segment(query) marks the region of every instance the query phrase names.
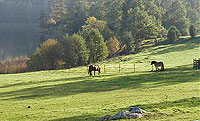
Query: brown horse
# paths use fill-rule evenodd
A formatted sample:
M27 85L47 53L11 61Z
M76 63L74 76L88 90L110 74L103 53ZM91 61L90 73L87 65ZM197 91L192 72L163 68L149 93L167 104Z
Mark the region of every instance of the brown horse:
M95 71L98 71L98 75L99 74L102 72L100 70L102 69L97 65L91 65L89 66L88 75L89 73L91 77L92 75L92 71L94 71L94 75L95 75Z
M151 65L155 65L156 71L157 71L160 69L157 67L161 67L160 71L161 70L162 71L164 71L164 66L163 62L159 62L153 61L152 60Z

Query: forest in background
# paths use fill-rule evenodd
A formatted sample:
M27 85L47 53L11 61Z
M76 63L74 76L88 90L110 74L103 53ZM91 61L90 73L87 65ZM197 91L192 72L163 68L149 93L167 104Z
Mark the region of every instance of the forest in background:
M50 69L55 69L61 67L69 68L99 62L104 60L108 57L112 57L120 55L139 53L143 49L142 46L143 41L151 39L156 45L159 39L165 40L169 43L176 43L181 35L184 36L190 35L194 37L198 34L200 25L200 0L124 0L54 0L54 4L51 8L51 12L42 12L40 15L40 26L42 33L41 38L42 44L31 57L30 65L37 70Z
M6 39L1 39L9 42L9 49L16 53L16 50L13 50L12 43L15 47L19 44L24 46L25 48L19 48L20 52L32 53L41 42L41 44L30 58L29 65L33 70L54 69L62 67L66 67L68 68L97 62L113 56L136 53L140 52L142 49L141 45L143 40L150 39L156 43L158 39L174 42L182 35L188 35L195 36L199 33L200 27L200 0L119 0L61 0L47 1L49 0L39 1L25 0L15 4L14 3L18 1L11 0L7 1L1 0L0 9L6 10L6 12L1 12L2 19L0 22L3 29L2 33L2 38L5 37ZM2 58L5 59L5 52L1 50ZM191 35L191 30L196 33ZM19 42L24 39L24 42Z
M134 11L133 8L138 5L134 5L134 0L73 0L65 0L65 6L61 5L64 0L55 0L55 5L53 0L0 0L0 60L4 60L9 58L16 57L22 55L30 55L34 51L41 41L41 30L38 24L42 22L39 20L41 12L43 11L49 14L51 13L55 15L57 14L62 16L62 21L56 21L57 23L51 31L53 31L54 35L50 32L48 32L52 34L48 35L46 33L42 36L42 40L49 38L49 37L54 38L62 37L62 35L67 33L72 34L78 32L85 23L88 17L93 16L100 20L104 20L109 28L119 39L123 44L122 35L125 31L131 31L128 27L133 27L129 25L130 21L130 14L134 15ZM170 25L177 25L178 27L177 21L181 25L186 27L181 29L182 34L187 34L188 30L184 30L189 24L193 24L199 29L200 0L181 0L181 5L177 6L174 6L177 11L173 11L172 4L170 4L176 0L150 0L142 5L147 6L144 8L148 15L148 17L155 17L167 30ZM54 8L53 12L50 8L54 4ZM181 17L177 16L178 12L180 12ZM181 23L180 19L186 20ZM62 9L65 10L64 14L62 13ZM171 11L168 9L171 5ZM143 0L139 3L145 2ZM108 37L104 38L108 40ZM59 13L59 9L61 10ZM166 14L169 13L169 15Z
M162 27L167 30L172 26L176 26L178 28L182 35L188 35L189 31L188 27L192 24L199 29L200 21L200 1L198 0L137 0L114 0L116 1L110 0L55 0L52 8L50 13L43 13L41 17L41 24L42 24L41 28L47 29L48 27L50 33L52 29L51 37L52 36L58 39L58 32L61 36L67 33L70 35L77 32L81 30L81 27L85 25L88 18L94 16L98 20L106 22L107 29L111 30L112 34L121 38L124 33L128 31L128 32L132 32L132 36L135 36L137 31L133 29L141 29L135 24L144 24L140 26L145 28L145 24L155 24L151 26ZM110 39L107 35L104 39ZM49 24L45 26L44 24ZM142 38L141 36L137 38ZM47 36L47 33L44 34Z

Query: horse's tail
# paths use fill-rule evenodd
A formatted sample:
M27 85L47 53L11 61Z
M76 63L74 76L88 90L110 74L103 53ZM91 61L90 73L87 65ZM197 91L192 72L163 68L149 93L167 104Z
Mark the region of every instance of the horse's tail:
M162 62L162 65L161 70L164 71L165 69L164 68L164 64Z
M101 73L101 68L99 66L98 72Z

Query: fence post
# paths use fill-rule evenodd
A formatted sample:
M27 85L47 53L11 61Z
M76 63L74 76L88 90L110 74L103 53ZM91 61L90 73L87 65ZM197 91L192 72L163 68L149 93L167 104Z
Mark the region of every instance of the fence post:
M121 66L119 61L119 74L121 71Z
M197 60L198 64L197 65L198 67L196 68L200 69L200 58L198 59Z
M200 69L200 59L196 59L196 57L193 61L193 68L196 69Z

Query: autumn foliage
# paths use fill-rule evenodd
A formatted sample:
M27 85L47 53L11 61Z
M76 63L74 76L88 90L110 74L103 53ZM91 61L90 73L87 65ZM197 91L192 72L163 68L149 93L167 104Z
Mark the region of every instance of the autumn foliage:
M29 61L29 58L24 58L25 57L21 58L13 59L5 61L0 61L0 74L4 74L19 73L26 72L27 70L27 61Z
M110 39L106 41L106 45L107 45L109 51L109 55L112 56L116 56L119 52L121 49L120 48L120 44L117 38L115 37L111 37Z

